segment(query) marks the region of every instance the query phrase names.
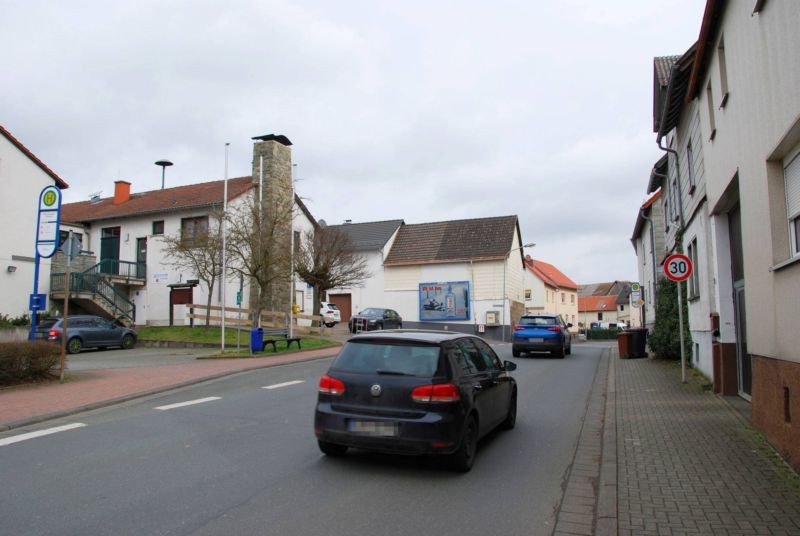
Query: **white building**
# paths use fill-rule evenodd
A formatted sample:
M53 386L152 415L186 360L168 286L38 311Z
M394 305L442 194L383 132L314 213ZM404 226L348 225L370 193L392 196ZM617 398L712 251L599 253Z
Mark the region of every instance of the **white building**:
M206 304L209 293L207 286L191 271L175 267L164 251L164 237L171 235L190 240L195 231L213 225L213 214L223 208L225 180L131 194L131 183L117 180L113 197L63 205L62 221L82 237L84 253L75 263L72 270L85 276L87 288L75 290L70 307L141 325L186 324L186 304ZM254 175L227 180L228 210L235 211L259 195L260 183L264 184L265 202L269 202L268 190L284 187L291 178L291 154L285 136L257 140L254 146ZM298 196L293 194L294 206L291 228L295 240L299 240L316 226L316 222ZM312 293L304 291L305 285L295 281L294 295L287 280L279 300L283 305L280 309L288 312L292 299L300 301L310 311ZM240 282L231 269L224 293L226 307L235 307ZM63 272L63 262L54 270L53 297L63 298L63 278L59 281L57 273ZM242 280L242 308L250 308L250 281ZM211 300L212 306L223 305L223 289L217 280ZM260 174L262 164L266 174Z
M800 117L800 33L800 11L794 1L727 2L708 2L697 43L680 58L656 58L656 72L661 61L669 64L667 81L656 79L654 130L661 145L670 153L667 172L658 185L651 182L649 192L661 185L667 222L665 254L680 248L693 259L695 273L687 284L695 364L714 380L714 390L727 395L738 395L752 402L752 421L795 467L800 467L800 425L792 416L800 413L800 338L798 297L800 293Z
M579 323L577 294L579 285L564 274L554 265L534 259L527 255L525 259L526 268L525 275L525 288L524 295L526 312L531 313L542 312L560 314L566 322L572 324L571 333L577 333Z
M8 131L0 125L0 183L4 189L0 199L0 218L3 224L4 237L0 244L0 312L13 318L29 313L29 297L33 290L38 208L40 192L46 187L55 185L60 189L68 188L67 183L37 157ZM48 294L50 279L50 259L41 259L38 282L38 293Z

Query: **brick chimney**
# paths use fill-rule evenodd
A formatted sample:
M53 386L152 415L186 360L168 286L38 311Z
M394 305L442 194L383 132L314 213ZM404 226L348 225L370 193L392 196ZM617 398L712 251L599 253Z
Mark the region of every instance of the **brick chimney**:
M126 202L130 199L130 189L131 183L126 181L119 180L115 182L115 189L114 194L113 205L119 205Z

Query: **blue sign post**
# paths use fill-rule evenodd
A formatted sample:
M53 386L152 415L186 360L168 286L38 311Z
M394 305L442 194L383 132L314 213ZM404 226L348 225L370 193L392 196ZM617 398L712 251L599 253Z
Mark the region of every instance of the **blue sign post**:
M38 208L35 261L33 289L30 302L31 316L31 330L29 334L29 340L35 340L38 317L38 311L44 308L46 299L38 291L38 286L40 258L49 258L54 255L58 247L62 196L60 189L55 186L47 186L40 192Z

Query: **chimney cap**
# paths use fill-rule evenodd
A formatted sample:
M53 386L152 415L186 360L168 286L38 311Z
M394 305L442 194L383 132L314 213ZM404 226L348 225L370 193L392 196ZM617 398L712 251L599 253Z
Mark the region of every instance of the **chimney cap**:
M260 136L252 137L251 140L266 141L276 141L281 144L285 146L291 146L292 142L285 135L268 134Z

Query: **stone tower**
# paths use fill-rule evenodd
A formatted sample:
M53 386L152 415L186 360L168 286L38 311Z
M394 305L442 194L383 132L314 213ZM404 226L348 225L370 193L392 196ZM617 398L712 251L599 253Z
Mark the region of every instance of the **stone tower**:
M256 185L255 195L257 199L261 196L265 229L265 235L269 236L267 241L268 269L273 280L265 292L261 305L269 310L286 312L290 311L292 299L291 284L291 248L293 201L292 178L291 142L286 136L270 134L252 138L254 142L253 153L253 180ZM257 303L253 295L251 303ZM258 191L263 185L263 192Z

